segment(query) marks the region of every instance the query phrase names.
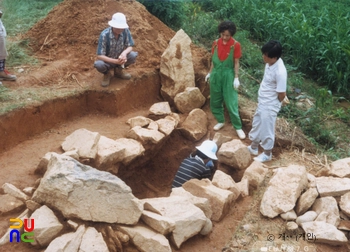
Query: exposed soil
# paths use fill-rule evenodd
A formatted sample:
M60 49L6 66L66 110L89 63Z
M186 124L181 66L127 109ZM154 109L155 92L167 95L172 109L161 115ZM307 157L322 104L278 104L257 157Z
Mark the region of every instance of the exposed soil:
M14 89L33 87L40 93L41 87L48 87L58 91L64 89L72 90L72 95L63 98L49 99L12 112L0 117L0 165L1 169L0 184L11 183L21 189L34 185L39 176L33 173L41 158L49 151L62 152L60 145L67 136L77 129L84 128L114 139L124 137L129 127L126 123L127 119L139 115L147 116L149 107L154 103L161 101L159 71L160 57L175 32L145 10L141 4L132 0L66 0L51 11L46 18L37 23L24 37L30 39L34 55L42 63L37 67L25 67L26 71L17 75L18 79L15 83L4 82L5 86ZM238 199L226 217L220 223L214 223L213 232L205 237L198 235L185 242L179 250L173 247L173 251L192 252L200 251L205 252L221 251L225 247L231 247L236 238L245 236L250 246L254 243L250 236L264 242L268 233L274 233L275 237L283 228L281 219L267 219L262 217L258 211L259 199L262 189L254 189L247 197ZM169 196L172 180L182 159L188 155L198 143L191 142L185 138L176 130L158 153L150 153L147 162L129 167L121 167L118 174L132 189L137 198ZM139 52L138 62L127 70L134 76L130 81L113 79L111 84L107 89L100 86L101 76L93 67L98 37L101 31L106 27L108 21L115 12L122 12L126 15L135 43L134 50ZM323 162L313 155L306 153L302 156L298 149L288 150L276 145L273 160L267 165L271 167L285 166L294 163L305 165L312 174L322 173ZM192 50L196 77L196 84L207 97L209 91L203 79L209 68L209 56L206 50L193 46ZM45 251L23 243L3 245L0 251ZM10 215L0 217L0 237L9 225L9 219L20 213L14 213ZM222 165L218 168L228 173L238 182L243 174ZM256 222L260 223L254 232L242 231L241 225ZM336 248L323 245L316 251L348 251L346 246ZM219 132L237 138L233 128L227 125ZM207 101L203 109L207 112L211 128L216 123L210 112ZM251 246L249 250L240 249L224 251L254 251ZM137 251L131 244L125 251ZM210 129L207 138L213 138L214 132ZM250 130L248 123L243 126L246 133ZM307 242L300 242L299 245L307 246ZM249 139L243 142L249 145ZM185 115L180 115L183 120Z

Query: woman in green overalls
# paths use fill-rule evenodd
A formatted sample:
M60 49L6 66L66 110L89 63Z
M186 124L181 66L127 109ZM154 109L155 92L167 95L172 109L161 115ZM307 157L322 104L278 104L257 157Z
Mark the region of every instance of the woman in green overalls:
M225 120L224 117L224 109L223 104L224 102L228 111L231 122L240 139L244 139L246 136L242 129L242 125L238 109L238 95L237 90L240 84L239 79L239 60L241 56L241 47L239 42L235 41L232 37L236 32L236 27L234 23L230 21L225 21L219 24L218 29L221 37L217 40L213 42L212 49L212 61L210 71L205 78L205 80L210 82L210 107L212 112L218 123L214 126L214 130L220 130L224 125Z

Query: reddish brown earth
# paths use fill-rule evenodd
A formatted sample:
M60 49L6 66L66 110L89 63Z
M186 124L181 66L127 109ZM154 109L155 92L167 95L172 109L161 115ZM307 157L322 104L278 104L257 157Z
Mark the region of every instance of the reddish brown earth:
M48 151L62 152L60 146L64 139L76 129L85 128L111 138L124 137L129 127L125 122L130 118L139 115L147 116L148 109L153 103L161 101L159 70L160 57L175 32L145 10L143 6L136 1L124 0L66 0L55 8L42 20L23 36L30 39L30 46L35 55L41 62L38 67L29 66L24 73L17 74L18 80L14 83L4 82L5 86L14 89L29 87L40 91L42 87L49 87L55 92L63 89L72 90L72 95L61 98L45 100L7 114L0 117L0 165L1 169L0 184L11 183L21 189L33 185L39 177L34 171L41 158ZM191 142L182 136L179 131L175 131L158 153L149 153L149 160L145 163L121 168L118 174L132 189L138 198L168 196L170 192L171 182L182 159L188 155L198 143ZM101 31L107 27L107 22L115 12L123 12L126 16L135 41L134 50L139 52L138 62L127 70L134 76L130 81L114 80L107 89L100 86L101 76L93 67L98 37ZM220 223L213 223L213 232L206 236L195 236L184 243L180 249L173 248L174 251L191 252L207 252L220 251L232 240L232 236L246 220L248 213L259 216L253 190L248 197L239 198L226 217ZM269 166L284 166L292 162L306 165L315 172L319 169L310 153L305 155L309 158L301 158L297 150L289 151L277 147L274 151L274 159ZM209 56L206 50L193 46L192 50L196 77L196 84L207 97L209 91L203 79L209 68ZM284 224L279 220L264 219L264 228L257 231L256 235L261 241L278 226ZM29 251L44 251L23 243L0 246L0 252ZM0 217L0 237L9 225L9 218L19 215L19 212ZM222 165L218 168L228 173L238 182L242 174ZM210 112L207 101L203 109L207 112L211 128L216 123ZM220 132L237 138L233 129L228 125ZM330 246L319 246L318 251L336 251ZM131 244L124 251L137 251ZM348 251L345 247L338 247L337 252ZM213 138L214 132L210 129L207 138ZM249 126L245 125L244 131L249 132ZM248 145L250 140L243 140ZM180 115L183 120L185 115Z

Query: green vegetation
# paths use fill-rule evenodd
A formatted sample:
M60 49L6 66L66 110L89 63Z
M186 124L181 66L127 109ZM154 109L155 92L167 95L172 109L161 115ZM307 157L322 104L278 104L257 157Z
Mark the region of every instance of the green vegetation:
M46 16L49 11L55 6L64 0L23 0L19 1L7 0L2 0L0 4L3 15L2 19L7 32L9 36L15 36L28 30L39 20Z
M272 39L280 40L285 49L284 57L285 61L294 66L300 71L307 74L320 84L325 86L333 92L350 94L350 7L346 1L342 0L331 1L321 0L265 0L226 0L206 1L172 0L164 1L146 1L149 10L171 27L176 28L181 24L183 29L198 43L209 46L204 40L212 40L216 34L216 26L220 20L229 19L234 21L237 25L250 33L250 38L262 42ZM177 8L169 8L161 12L154 10L166 4L176 4ZM186 12L186 19L181 15L176 15L180 9ZM166 16L172 17L172 21L166 20Z
M26 32L38 21L47 15L47 14L54 6L63 1L64 0L23 0L19 1L7 0L2 0L0 3L0 8L3 13L2 20L7 32L7 39L6 44L9 54L6 60L6 67L10 67L28 65L32 65L37 63L37 59L31 56L28 47L28 41L24 40L17 40L16 36ZM47 99L48 95L58 96L69 93L68 91L60 90L57 94L53 94L52 90L40 88L40 93L35 89L21 88L13 90L0 85L0 101L1 103L0 114L3 114L15 109L20 108L35 101Z
M321 84L327 86L328 89L337 92L346 93L350 93L350 56L349 52L350 38L349 34L350 20L350 7L342 1L315 1L311 0L305 1L280 0L262 1L257 0L245 1L243 0L237 1L222 1L231 12L229 17L236 19L240 26L250 31L254 38L263 41L273 38L277 38L283 43L285 51L285 60L302 72L306 73ZM241 6L238 8L233 8L237 6Z
M151 0L139 0L139 2L143 4L147 9L147 10L166 24L171 24L171 26L175 29L181 28L183 24L183 20L187 17L185 15L185 11L186 5L185 7L184 1L180 0L181 1L173 0L159 0L155 1Z
M0 104L1 102L0 111L0 116L16 109L22 108L31 104L32 105L44 101L48 99L52 99L61 98L77 94L82 91L77 90L73 90L70 88L63 88L57 89L50 87L42 87L38 88L34 87L30 88L24 87L20 87L16 89L7 88L0 85Z
M176 2L186 14L186 18L172 15L173 9L169 8L163 13L152 12L152 4L156 5L157 1L147 1L149 11L175 30L179 29L172 22L168 22L159 15L169 15L179 19L175 24L182 24L182 29L192 38L193 42L209 50L214 39L218 38L217 25L223 20L231 19L239 27L235 37L242 44L241 75L240 79L242 83L241 93L256 102L259 83L262 78L264 67L260 50L261 44L271 39L279 39L285 48L283 57L288 71L288 88L287 93L292 103L282 108L280 115L284 117L291 123L299 126L320 151L326 154L333 160L350 156L349 134L350 118L350 108L339 107L339 101L347 101L343 96L350 95L350 19L350 8L344 0L331 1L319 0L266 0L218 0L214 1L204 0L170 0L161 2Z
M18 1L4 0L0 1L0 6L3 13L2 20L6 29L8 37L7 44L9 55L7 59L7 66L10 67L21 65L29 64L33 64L37 63L37 60L30 56L30 52L28 50L28 41L23 40L21 41L16 41L15 39L11 39L27 31L38 21L47 15L50 10L59 3L64 0L24 0Z

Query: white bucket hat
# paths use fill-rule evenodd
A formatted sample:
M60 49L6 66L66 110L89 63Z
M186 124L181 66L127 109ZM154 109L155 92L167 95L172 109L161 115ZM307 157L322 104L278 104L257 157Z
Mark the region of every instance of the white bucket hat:
M216 160L217 160L216 151L217 153L217 146L215 142L210 140L205 140L200 146L196 147L196 148L204 154L211 159Z
M122 29L129 28L128 24L127 24L125 15L122 13L118 12L113 15L111 20L108 23L110 26L118 29Z

